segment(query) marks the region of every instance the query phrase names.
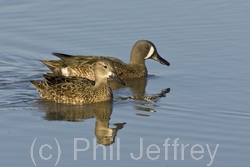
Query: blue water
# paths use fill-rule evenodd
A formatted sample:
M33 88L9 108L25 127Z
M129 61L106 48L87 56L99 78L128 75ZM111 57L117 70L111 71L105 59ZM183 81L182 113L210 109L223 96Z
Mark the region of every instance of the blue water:
M0 8L0 156L0 166L98 166L200 166L249 166L250 146L250 113L249 109L250 89L250 71L249 67L250 57L250 13L249 9L250 3L246 0L228 2L224 0L200 1L126 1L122 2L114 1L35 1L28 0L24 1L2 1ZM152 41L156 46L160 55L170 62L170 67L164 66L152 60L147 60L146 64L150 75L146 80L131 81L128 87L114 90L115 99L112 104L74 106L57 104L40 99L39 95L28 80L42 79L42 74L50 71L38 60L56 59L50 52L60 52L70 54L99 55L114 56L128 63L130 51L134 43L140 39L146 39ZM159 94L163 90L168 90L164 97L155 100L134 99L135 95L150 97L154 94Z

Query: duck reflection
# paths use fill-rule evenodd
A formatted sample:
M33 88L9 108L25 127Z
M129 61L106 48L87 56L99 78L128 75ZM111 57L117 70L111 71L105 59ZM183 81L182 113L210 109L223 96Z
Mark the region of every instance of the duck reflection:
M155 112L154 108L149 106L156 106L155 103L156 102L160 99L167 96L165 95L170 92L170 88L162 89L159 93L149 94L146 93L146 89L148 77L145 77L140 77L142 78L128 79L123 80L126 82L126 86L123 86L112 81L109 82L109 83L111 87L115 92L119 94L120 97L117 99L126 100L134 100L135 104L134 108L137 110L148 112ZM124 98L124 94L126 94L126 92L124 88L129 88L132 94L132 96L125 96ZM149 115L142 114L138 114L137 115L143 116L147 116ZM153 77L155 76L150 75L149 77Z
M127 123L118 123L114 124L115 126L115 128L109 128L109 123L110 115L107 113L101 111L103 110L96 110L94 111L96 120L95 127L95 134L97 138L98 142L98 144L102 144L107 146L114 143L115 142L115 138L117 134L118 131L123 128L123 125Z
M83 121L87 119L94 118L96 119L95 126L95 135L97 138L98 144L102 144L106 146L107 146L114 143L118 131L123 128L124 124L127 124L125 123L118 123L114 124L115 128L109 128L109 121L111 117L113 107L111 102L105 102L86 105L76 105L60 104L42 100L41 102L40 100L41 107L46 110L46 115L45 113L44 119L51 121L58 120L63 121L67 121L76 122Z

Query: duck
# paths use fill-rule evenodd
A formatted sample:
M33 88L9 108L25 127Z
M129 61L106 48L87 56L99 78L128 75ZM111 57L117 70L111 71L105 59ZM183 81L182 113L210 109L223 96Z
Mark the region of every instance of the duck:
M39 93L41 98L53 101L57 103L72 104L86 104L107 101L113 101L113 95L112 90L108 83L108 78L111 78L123 85L125 85L124 81L118 77L113 64L111 60L102 57L94 64L94 69L95 81L90 80L86 78L80 77L70 77L60 76L50 73L44 74L44 81L40 81L30 80L31 84L36 88Z
M138 40L133 46L130 55L130 59L129 63L125 63L117 58L107 56L106 58L112 61L119 77L122 79L129 79L143 77L147 76L148 72L145 64L145 60L152 59L164 65L170 66L170 63L164 59L158 54L156 46L150 41L146 40ZM61 59L59 60L41 60L41 62L45 64L54 74L60 76L60 75L65 76L83 77L91 80L95 80L94 70L95 62L103 56L83 56L71 55L60 53L55 52L51 54Z

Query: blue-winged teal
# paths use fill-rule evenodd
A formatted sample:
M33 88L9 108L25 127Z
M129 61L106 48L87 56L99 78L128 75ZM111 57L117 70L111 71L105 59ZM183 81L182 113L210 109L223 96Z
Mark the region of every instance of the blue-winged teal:
M153 43L147 40L138 40L134 45L131 51L130 58L130 62L127 64L116 58L112 57L105 57L113 61L116 70L119 77L123 79L130 78L135 78L147 76L147 69L145 65L145 59L152 59L157 61L164 65L170 66L169 62L165 60L159 55L155 46ZM65 54L59 53L51 53L62 60L51 60L47 61L43 60L42 61L45 65L49 67L52 72L57 75L83 77L87 78L91 80L95 80L94 75L94 70L93 72L95 62L101 57L99 56L73 56Z
M124 85L126 83L118 77L116 73L112 62L105 58L100 58L95 64L94 68L94 72L96 80L94 81L84 78L71 77L57 76L53 74L44 74L45 81L31 81L32 85L37 89L41 97L50 100L54 101L58 103L62 103L81 104L98 102L112 100L113 96L112 91L108 84L107 78L111 77L111 78Z

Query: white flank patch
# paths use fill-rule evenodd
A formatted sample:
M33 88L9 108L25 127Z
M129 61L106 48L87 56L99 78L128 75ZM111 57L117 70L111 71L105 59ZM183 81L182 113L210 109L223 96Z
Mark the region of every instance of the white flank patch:
M154 52L154 47L152 45L146 57L144 58L147 59L152 56L152 55Z
M62 68L61 71L64 76L69 76L69 71L67 67L66 68Z

